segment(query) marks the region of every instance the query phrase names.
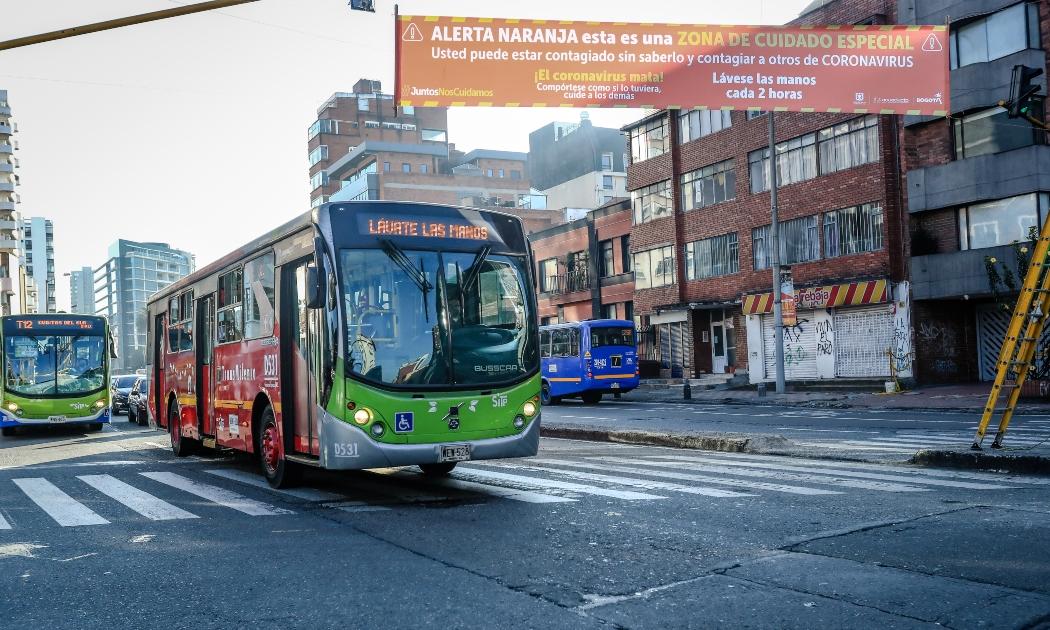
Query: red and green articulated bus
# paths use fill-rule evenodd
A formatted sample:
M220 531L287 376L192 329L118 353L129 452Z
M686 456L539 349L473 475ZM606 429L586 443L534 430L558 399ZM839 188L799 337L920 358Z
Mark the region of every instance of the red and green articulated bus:
M81 425L90 430L100 430L104 424L110 422L110 376L111 340L107 319L99 316L57 314L3 316L0 320L0 340L3 374L0 410L0 430L4 436L11 436L19 426L67 424Z
M148 371L152 380L149 397L150 421L169 432L174 453L183 456L202 446L255 453L269 482L276 487L293 484L303 468L354 469L417 465L427 474L448 474L458 461L529 456L537 453L540 421L538 337L531 254L519 218L501 213L439 205L374 201L324 204L153 295L148 305Z

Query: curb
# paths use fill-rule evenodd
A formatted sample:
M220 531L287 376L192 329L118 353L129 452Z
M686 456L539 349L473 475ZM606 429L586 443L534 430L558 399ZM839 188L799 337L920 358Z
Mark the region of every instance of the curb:
M984 406L966 407L878 406L858 405L840 400L819 400L793 401L777 400L775 396L755 400L744 400L732 398L694 398L690 399L676 398L634 397L623 399L628 402L639 402L672 404L677 403L683 404L749 406L771 406L794 407L809 409L822 409L892 411L902 412L917 411L928 413L982 414L984 410ZM1050 415L1050 406L1044 407L1018 407L1014 412L1013 416L1034 415Z
M541 436L546 437L627 444L657 446L686 449L742 453L758 453L773 449L781 449L790 447L791 442L780 436L752 436L736 434L680 434L635 430L611 430L541 425Z
M1050 457L1037 455L1023 455L991 454L979 451L961 451L924 449L919 451L910 459L908 463L924 466L954 468L974 470L1000 471L1023 474L1050 474Z

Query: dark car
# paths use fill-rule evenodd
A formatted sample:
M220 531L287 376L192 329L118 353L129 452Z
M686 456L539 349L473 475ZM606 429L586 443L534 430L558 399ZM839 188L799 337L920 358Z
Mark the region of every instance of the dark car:
M116 415L123 412L127 412L129 408L129 395L137 380L142 377L136 375L123 375L119 376L114 376L111 383L112 413Z
M149 384L149 380L144 377L140 377L133 386L129 394L128 413L128 421L134 423L144 426L148 423L148 417L147 404Z

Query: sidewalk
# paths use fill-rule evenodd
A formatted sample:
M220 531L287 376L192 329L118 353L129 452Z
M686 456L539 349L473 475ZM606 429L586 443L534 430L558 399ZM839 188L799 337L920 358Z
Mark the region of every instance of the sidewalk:
M981 413L986 403L991 387L991 383L956 385L931 386L894 394L887 394L883 392L838 390L828 391L790 391L779 396L770 389L763 398L753 389L692 390L692 400L683 400L682 385L647 388L643 382L643 386L624 395L624 400L654 402L681 402L701 404L778 405L812 408L845 409L851 408L885 410L939 410L956 412ZM1050 414L1050 400L1021 399L1014 414Z

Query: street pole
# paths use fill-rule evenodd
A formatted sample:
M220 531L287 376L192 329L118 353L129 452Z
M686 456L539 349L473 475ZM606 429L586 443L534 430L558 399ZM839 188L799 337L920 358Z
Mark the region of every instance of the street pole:
M0 42L0 50L6 50L91 33L201 12L254 2L259 0L213 0L192 5L182 6L79 26L64 29Z
M784 394L786 389L785 378L784 353L784 332L782 322L781 283L781 275L779 245L778 206L778 187L776 163L774 110L768 111L770 189L771 209L770 246L771 247L773 278L773 312L775 335L775 349L776 394Z

